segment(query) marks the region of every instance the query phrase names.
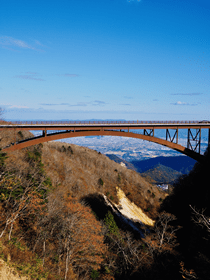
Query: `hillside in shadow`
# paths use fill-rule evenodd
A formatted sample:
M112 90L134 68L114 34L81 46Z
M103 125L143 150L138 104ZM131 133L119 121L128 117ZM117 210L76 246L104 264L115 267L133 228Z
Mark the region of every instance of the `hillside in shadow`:
M162 205L162 209L176 216L176 222L181 228L177 233L179 245L179 251L182 256L184 262L189 269L193 269L197 275L195 279L209 279L210 275L210 225L209 221L210 213L210 185L209 181L210 163L210 154L208 149L205 154L206 159L205 163L196 163L194 167L189 174L179 179L174 185L174 189L172 194L168 196Z

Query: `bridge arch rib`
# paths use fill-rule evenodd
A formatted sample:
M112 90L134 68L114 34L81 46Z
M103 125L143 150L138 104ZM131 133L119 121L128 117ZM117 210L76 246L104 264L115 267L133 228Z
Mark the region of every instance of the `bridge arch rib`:
M6 151L12 151L21 149L27 147L46 142L50 141L63 139L67 138L87 136L113 136L128 137L140 139L159 144L167 147L177 151L190 157L196 160L197 161L201 162L204 160L204 156L199 154L196 152L176 143L171 142L166 140L151 136L129 132L109 130L86 130L88 131L64 132L56 133L52 134L44 135L40 137L36 137L28 139L27 139L9 147L4 148L3 150Z

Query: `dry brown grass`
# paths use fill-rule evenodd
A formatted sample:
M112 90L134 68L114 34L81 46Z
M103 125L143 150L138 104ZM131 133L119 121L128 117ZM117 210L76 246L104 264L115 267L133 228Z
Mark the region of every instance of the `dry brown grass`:
M68 191L72 196L76 196L80 199L87 195L100 192L105 194L109 193L108 197L115 202L118 203L116 187L117 185L123 190L130 200L143 209L147 214L149 216L154 219L157 213L157 208L159 205L159 200L165 199L165 193L150 184L136 172L128 169L113 161L104 155L85 147L81 147L76 145L58 142L49 142L43 145L43 161L47 175L51 178L54 186L59 186L64 192Z
M18 141L29 138L33 137L33 134L29 131L21 131L20 134L18 130L15 134L14 131L15 130L3 130L1 131L0 132L0 148L2 149L8 145L11 145L9 144L14 143L15 139Z

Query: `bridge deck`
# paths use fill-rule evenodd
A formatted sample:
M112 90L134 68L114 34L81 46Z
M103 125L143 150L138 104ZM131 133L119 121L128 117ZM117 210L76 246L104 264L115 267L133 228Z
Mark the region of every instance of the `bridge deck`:
M195 129L204 128L210 129L210 122L188 121L181 121L177 122L173 121L161 122L132 122L126 121L128 122L68 122L64 123L60 122L54 123L56 122L34 122L36 123L30 122L15 122L8 124L0 124L0 130L8 129L39 130L69 130L77 128L81 130L89 130L103 128L116 129L120 129L124 128L125 129L129 128L134 129L152 129L150 128L159 129L184 129L191 128Z

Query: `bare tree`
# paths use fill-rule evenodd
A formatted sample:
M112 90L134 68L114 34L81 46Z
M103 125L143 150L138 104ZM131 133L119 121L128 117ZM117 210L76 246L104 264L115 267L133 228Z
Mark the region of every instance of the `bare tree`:
M183 279L189 280L198 279L198 278L196 274L193 269L186 269L183 261L181 261L180 264L180 272L182 276Z
M154 226L153 233L150 233L145 237L145 241L150 252L151 256L155 257L154 256L160 253L173 251L174 247L178 246L177 245L176 240L176 231L181 227L171 225L171 222L175 221L176 217L173 215L164 211L160 215L157 220Z
M204 216L205 209L200 210L196 210L194 206L193 208L191 205L189 205L193 212L194 216L193 215L193 220L194 222L202 227L204 227L210 234L210 217L209 217L205 215Z
M67 196L50 194L48 208L48 215L43 216L39 223L39 232L34 247L34 251L37 252L41 249L43 258L43 264L45 263L45 259L56 255L58 263L57 262L58 275L63 277L65 279L74 279L69 276L74 274L80 277L87 276L92 269L98 270L103 260L103 254L105 254L107 249L103 242L102 228L99 222L95 218L90 209L77 201L77 200Z
M1 217L0 225L4 227L3 228L0 235L0 239L2 237L9 226L10 226L9 235L9 240L10 240L13 227L15 221L19 218L32 213L39 208L42 208L40 204L42 200L39 193L43 188L43 184L44 178L41 178L40 183L36 184L35 180L39 171L35 170L30 179L26 180L19 174L19 176L12 175L7 173L0 177L0 187L2 192L0 196L2 202Z

